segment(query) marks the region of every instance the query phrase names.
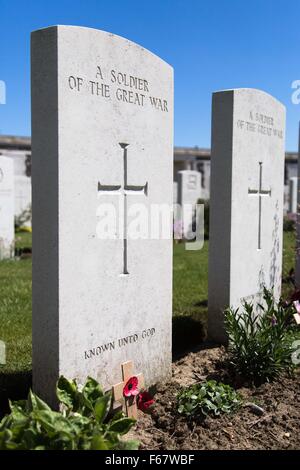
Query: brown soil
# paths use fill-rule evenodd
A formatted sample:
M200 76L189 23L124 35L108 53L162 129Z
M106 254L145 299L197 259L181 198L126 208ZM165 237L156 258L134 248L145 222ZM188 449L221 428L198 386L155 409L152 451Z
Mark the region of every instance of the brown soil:
M300 369L293 378L286 375L272 383L266 383L256 387L241 383L228 372L226 365L226 353L224 348L212 348L190 353L173 363L172 382L158 386L155 396L155 404L150 415L139 412L139 421L130 436L141 441L141 449L160 450L245 449L249 450L260 449L300 449ZM234 414L203 418L196 420L189 420L176 412L176 396L181 386L189 385L193 383L212 378L232 385L237 389L244 399L243 406ZM257 410L250 406L251 402L264 409L263 414L257 416Z

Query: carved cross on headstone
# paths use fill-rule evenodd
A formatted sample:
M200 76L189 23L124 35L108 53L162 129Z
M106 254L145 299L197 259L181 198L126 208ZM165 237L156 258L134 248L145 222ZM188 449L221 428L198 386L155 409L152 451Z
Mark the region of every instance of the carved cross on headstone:
M132 361L128 361L121 364L123 381L113 386L113 397L114 401L121 402L123 409L124 413L129 417L133 418L137 418L137 401L136 396L125 398L123 392L125 386L129 379L134 376L138 378L138 389L140 390L144 388L144 378L142 373L138 374L133 374L134 367Z
M112 194L122 195L123 199L123 208L124 212L123 231L123 275L129 275L127 264L127 196L134 194L143 194L147 195L148 187L148 182L141 186L129 185L127 179L127 148L129 144L125 143L118 143L123 150L124 170L124 181L123 185L103 185L98 181L98 193L109 192Z
M248 194L251 195L258 196L259 202L259 209L258 230L258 249L261 249L261 232L262 212L262 197L265 196L271 196L271 190L266 190L262 189L262 162L259 162L259 188L257 189L248 189Z

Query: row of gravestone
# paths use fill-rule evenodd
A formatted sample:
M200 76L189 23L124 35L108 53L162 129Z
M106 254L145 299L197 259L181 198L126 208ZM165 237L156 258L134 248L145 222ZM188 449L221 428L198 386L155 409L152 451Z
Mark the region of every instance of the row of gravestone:
M201 179L202 175L199 171L191 170L182 170L177 173L177 181L174 181L173 186L173 203L183 205L186 203L191 204L196 204L203 196L202 192ZM286 193L287 201L285 210L287 214L297 214L298 182L298 176L289 177L288 185L286 187Z
M15 239L14 228L14 207L15 203L13 165L13 160L6 157L0 156L0 254L0 260L14 256L14 243ZM201 172L193 170L182 170L177 173L177 181L173 181L173 203L176 215L176 205L181 208L188 204L191 208L193 213L195 205L202 199ZM182 213L180 213L177 222L174 216L174 236L176 237L189 239L194 237L195 232L191 227L191 217L189 212L185 221ZM298 181L298 177L289 177L289 184L286 188L288 201L286 210L287 214L295 215L297 213ZM180 230L177 234L176 226Z
M60 374L83 381L88 375L95 377L107 388L120 381L120 364L133 359L137 371L143 371L147 385L168 379L171 368L172 283L172 219L165 216L171 236L130 238L128 225L137 207L144 207L143 220L158 207L173 207L173 69L157 56L126 39L99 30L59 25L32 33L32 139L33 265L33 388L50 402L54 401L55 382ZM238 89L214 93L212 108L212 140L209 259L209 334L218 342L226 341L222 311L227 305L239 306L243 299L260 301L263 285L273 288L275 296L279 297L281 289L285 107L271 96L259 90Z

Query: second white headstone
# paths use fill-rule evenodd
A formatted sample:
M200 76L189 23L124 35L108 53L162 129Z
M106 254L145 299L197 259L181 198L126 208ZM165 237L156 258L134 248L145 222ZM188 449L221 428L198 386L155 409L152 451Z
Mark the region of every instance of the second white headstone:
M224 326L224 309L228 307L239 308L244 300L255 303L262 300L263 286L273 290L276 299L281 294L284 166L285 136L285 107L268 93L253 89L237 89L213 93L212 124L211 187L210 214L209 259L208 327L210 337L219 342L226 342L227 338Z
M291 177L289 180L289 212L295 214L297 213L297 201L298 193L297 195L298 189L298 177Z

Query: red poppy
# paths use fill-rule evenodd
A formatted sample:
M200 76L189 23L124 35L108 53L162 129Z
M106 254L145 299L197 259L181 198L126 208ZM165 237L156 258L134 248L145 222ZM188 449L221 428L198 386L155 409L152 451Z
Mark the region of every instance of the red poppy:
M146 391L139 393L137 400L138 409L139 409L144 412L146 412L149 408L149 407L153 405L155 401L150 393Z
M138 385L138 379L135 375L128 380L123 389L123 394L125 397L129 397L138 395L139 394Z

